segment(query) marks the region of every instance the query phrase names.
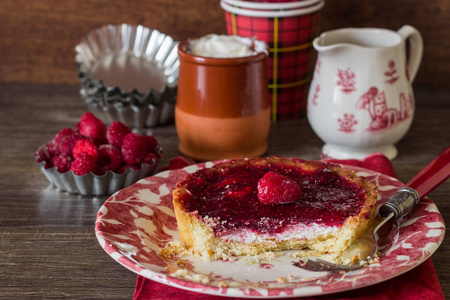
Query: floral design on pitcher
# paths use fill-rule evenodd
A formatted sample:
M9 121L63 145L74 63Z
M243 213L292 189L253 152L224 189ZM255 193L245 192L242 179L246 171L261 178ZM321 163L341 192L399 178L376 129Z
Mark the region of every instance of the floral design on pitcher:
M396 63L392 60L390 60L388 64L389 70L384 73L384 74L387 78L388 79L384 82L391 84L391 85L395 83L399 78L399 76L397 76L397 72L395 64Z
M356 90L355 85L356 84L355 79L356 77L354 72L349 68L348 68L345 70L338 69L337 72L337 78L338 76L337 83L336 83L341 89L344 93L350 93Z
M316 106L318 104L317 101L317 100L319 96L318 93L319 95L320 89L321 89L319 84L317 84L315 88L315 91L311 100L312 104Z
M339 125L339 126L338 130L344 132L352 132L355 130L354 127L358 122L355 120L355 116L352 114L344 114L343 117L338 119Z
M315 73L320 74L321 61L320 58L317 58Z
M407 98L404 93L399 93L399 109L393 108L389 108L387 105L386 96L384 91L379 92L377 87L371 87L367 92L360 97L356 104L356 109L366 109L369 113L371 118L371 122L367 130L371 131L375 131L394 126L399 122L408 118L411 117L411 113L413 108L413 103L412 96L410 93Z
M321 62L320 58L317 58L317 59L314 71L312 75L311 83L312 82L316 81L315 80L316 75L320 75L320 68L322 63Z

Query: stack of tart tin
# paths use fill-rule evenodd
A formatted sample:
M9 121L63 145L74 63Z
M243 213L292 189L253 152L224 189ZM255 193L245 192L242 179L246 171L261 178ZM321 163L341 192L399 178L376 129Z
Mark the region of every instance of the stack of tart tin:
M178 43L168 36L158 31L140 25L136 26L125 24L119 25L107 25L89 32L75 48L76 52L76 61L79 73L78 77L81 84L80 94L88 109L104 122L120 121L132 128L152 127L173 121L179 70Z

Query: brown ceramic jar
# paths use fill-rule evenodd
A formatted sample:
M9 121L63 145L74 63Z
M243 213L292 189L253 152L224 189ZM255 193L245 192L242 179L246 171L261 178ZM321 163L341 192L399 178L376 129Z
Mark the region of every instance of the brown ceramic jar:
M179 44L180 69L177 101L175 111L175 119L177 131L180 140L179 149L182 154L197 160L205 161L232 158L238 158L260 156L267 151L267 140L270 128L270 105L267 86L267 55L263 52L243 57L221 58L206 57L193 55L189 51L190 39Z

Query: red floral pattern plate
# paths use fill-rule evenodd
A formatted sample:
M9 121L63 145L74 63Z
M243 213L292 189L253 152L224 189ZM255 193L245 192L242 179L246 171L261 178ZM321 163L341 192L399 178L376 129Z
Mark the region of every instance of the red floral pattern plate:
M170 241L179 240L176 221L172 204L172 191L178 182L184 179L186 175L204 167L209 167L214 164L210 162L191 166L182 169L162 172L144 179L116 193L107 200L98 212L95 229L98 242L110 256L126 268L142 276L167 285L196 292L221 296L282 298L319 295L340 292L372 285L400 275L416 267L432 255L442 242L445 232L445 225L443 219L434 203L427 198L421 201L401 226L399 238L387 253L378 263L374 263L365 268L343 274L336 274L324 272L310 272L290 265L293 258L290 251L283 252L281 256L268 260L247 257L237 260L205 262L190 256L164 258L159 255L159 250L167 245ZM394 178L368 170L350 166L346 166L375 184L379 192L379 203L383 202L399 188L405 185Z

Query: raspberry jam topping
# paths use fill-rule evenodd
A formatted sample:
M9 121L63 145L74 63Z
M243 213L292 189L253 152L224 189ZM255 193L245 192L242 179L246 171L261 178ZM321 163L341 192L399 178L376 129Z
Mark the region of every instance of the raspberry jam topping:
M287 226L299 224L309 225L314 223L326 226L341 226L348 217L359 214L364 203L365 197L365 189L344 178L340 177L337 173L330 169L328 164L317 162L320 166L314 170L304 170L297 166L284 164L280 162L265 164L242 163L231 166L218 164L209 169L201 169L189 176L177 186L186 188L187 193L182 193L180 201L187 211L213 221L213 228L216 235L221 235L233 230L248 229L262 233L272 234L282 232ZM258 201L258 181L269 171L278 173L294 180L300 187L301 191L296 202L269 205Z

